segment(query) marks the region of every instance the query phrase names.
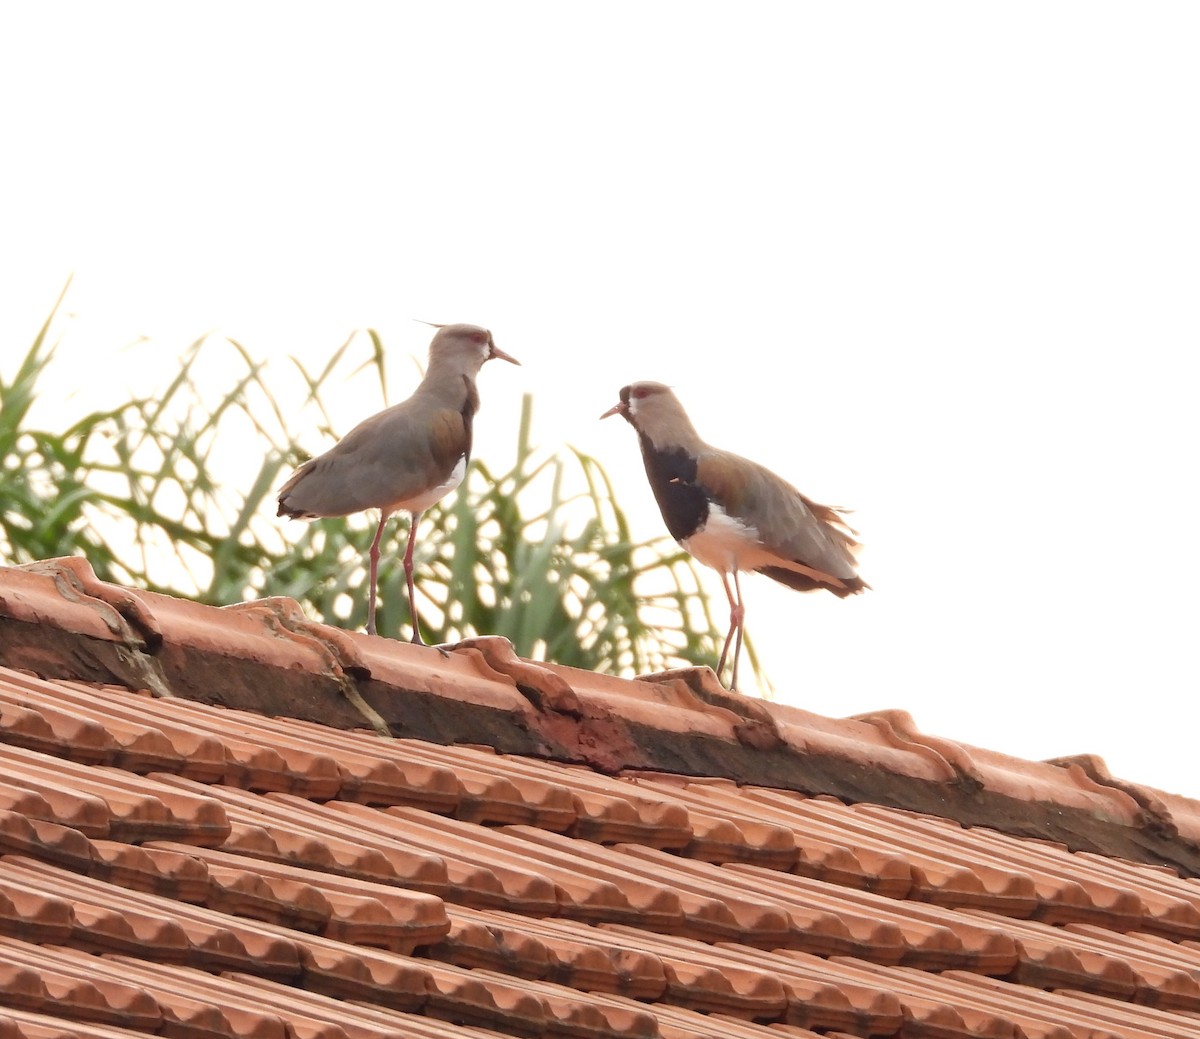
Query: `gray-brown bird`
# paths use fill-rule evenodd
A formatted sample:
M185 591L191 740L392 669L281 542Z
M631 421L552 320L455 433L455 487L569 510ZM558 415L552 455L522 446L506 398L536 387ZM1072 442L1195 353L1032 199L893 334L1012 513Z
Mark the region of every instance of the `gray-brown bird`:
M738 576L739 571L757 571L799 591L825 589L842 598L870 587L857 575L855 531L846 524L842 509L815 503L774 473L752 461L711 446L700 438L679 400L668 386L655 382L636 382L620 389L620 401L600 418L620 414L636 429L649 482L669 532L695 559L719 572L730 605L730 624L718 665L718 676L723 672L731 641L735 642L730 689L736 689L745 613Z
M385 524L393 511L406 510L412 517L403 561L412 623L412 642L424 645L414 598L413 559L416 534L422 513L461 483L470 459L473 418L480 404L475 379L483 364L494 357L516 364L521 363L495 346L490 330L467 324L440 325L430 344L428 365L423 379L411 397L361 422L328 451L299 467L279 490L277 515L306 519L346 515L373 508L380 509L380 519L369 553L368 634L376 634L375 622L379 547Z

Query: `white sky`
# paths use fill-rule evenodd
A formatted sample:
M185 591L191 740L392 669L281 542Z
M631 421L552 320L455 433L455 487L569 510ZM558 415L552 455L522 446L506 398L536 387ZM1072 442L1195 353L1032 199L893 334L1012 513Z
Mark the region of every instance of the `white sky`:
M905 708L923 731L1032 759L1092 751L1121 777L1200 797L1197 607L1197 285L1200 272L1200 12L1193 4L1029 3L979 4L629 3L72 4L47 2L0 9L0 362L7 374L73 272L60 381L64 400L144 384L201 333L219 328L264 358L324 357L358 327L378 328L388 346L394 399L406 394L429 331L411 319L484 323L525 366L485 368L476 456L507 457L521 392L533 392L539 443L569 442L599 457L617 481L639 537L662 533L629 427L595 419L633 379L672 382L707 439L765 463L817 499L855 506L873 593L843 602L745 578L748 627L783 700L829 716ZM152 353L118 350L145 335Z

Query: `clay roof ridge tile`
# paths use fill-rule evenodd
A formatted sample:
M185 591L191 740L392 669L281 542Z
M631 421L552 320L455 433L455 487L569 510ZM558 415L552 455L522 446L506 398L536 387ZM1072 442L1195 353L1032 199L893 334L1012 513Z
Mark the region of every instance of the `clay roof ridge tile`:
M579 716L583 709L575 691L563 675L540 662L525 660L517 655L510 640L501 636L473 636L443 648L452 653L466 654L474 660L482 671L507 680L530 701L538 711Z
M19 565L13 569L50 578L61 597L70 602L84 604L98 613L109 630L132 646L138 643L153 654L162 643L162 633L151 610L143 597L127 588L102 581L96 575L89 561L83 555L47 559Z
M963 746L952 741L926 734L920 731L910 713L902 710L884 710L854 716L853 720L866 723L876 728L891 745L924 757L942 769L946 780L967 780L977 787L983 787L985 782L969 752Z
M336 682L346 700L352 704L366 722L381 737L390 738L390 729L378 712L364 699L357 686L357 678L370 676L370 669L362 659L348 634L335 627L310 621L296 600L285 597L268 597L221 608L226 611L243 613L265 621L263 627L276 637L292 640L315 649L323 662L322 674Z

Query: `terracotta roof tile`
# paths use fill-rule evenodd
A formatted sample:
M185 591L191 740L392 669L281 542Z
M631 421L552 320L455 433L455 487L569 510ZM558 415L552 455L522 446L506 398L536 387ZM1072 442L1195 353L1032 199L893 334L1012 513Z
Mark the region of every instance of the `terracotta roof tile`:
M893 923L869 919L867 915L843 906L816 905L791 888L788 875L762 870L762 878L781 876L780 884L758 883L735 872L739 865L719 866L698 862L683 864L656 850L624 845L621 850L633 859L642 861L644 869L682 890L695 892L722 902L739 927L711 937L715 941L738 937L749 944L767 947L798 947L821 955L854 954L873 955L890 962L898 962L907 950L904 933Z
M15 1007L2 1007L0 1011L0 1039L143 1039L145 1033L114 1026L108 1026L93 1022L77 1021L67 1021L60 1017L23 1010Z
M756 840L742 854L709 859L706 855L694 855L712 861L741 861L795 872L849 886L854 886L901 898L913 887L912 864L900 856L894 846L865 837L844 826L827 826L802 807L814 799L786 796L773 803L769 796L778 792L726 783L682 782L665 777L635 778L638 783L678 789L678 796L696 811L705 810L734 823L744 833L769 833L769 849ZM791 845L792 853L776 856L770 852ZM692 847L684 851L693 856Z
M581 863L555 861L553 856L542 855L507 831L495 831L479 825L437 817L416 809L395 807L382 811L393 831L426 847L442 847L447 858L465 868L480 868L484 862L499 877L520 883L517 902L499 907L524 912L534 912L533 907L520 908L528 892L536 889L535 885L548 885L557 897L553 912L579 919L607 919L637 917L653 927L678 926L684 915L677 895L655 884L626 883L622 878L605 876ZM350 805L338 805L340 809L363 817L363 810ZM544 906L538 915L551 915Z
M101 798L81 792L73 792L67 784L51 782L43 776L27 774L23 763L4 754L0 747L0 777L0 803L5 811L33 820L55 822L85 835L102 836L108 834L111 817L109 807Z
M792 1025L823 1030L844 1029L857 1035L894 1035L903 1023L901 1004L893 993L884 987L866 984L840 970L835 963L825 958L797 950L757 950L723 944L719 951L733 962L746 964L767 972L780 979L789 999L783 1020Z
M1196 1018L1100 996L1067 991L1045 992L1041 990L975 975L952 972L936 980L949 997L1004 1015L1028 1033L1054 1034L1065 1026L1073 1037L1110 1034L1132 1037L1150 1036L1165 1039L1178 1039L1194 1034L1197 1022Z
M659 1035L664 1039L779 1039L782 1035L792 1039L826 1039L826 1037L810 1030L775 1025L768 1027L738 1020L722 1015L711 1015L680 1007L662 1006L657 1012Z
M24 678L14 671L0 677L0 727L5 733L7 743L39 752L67 756L89 763L111 762L116 758L119 748L115 737L102 725L59 709L29 702L26 696L13 679Z
M440 895L453 884L461 883L463 878L449 875L442 856L383 838L367 841L357 829L345 825L343 817L305 799L283 794L256 795L223 785L202 788L220 800L231 820L230 837L221 847L246 855L384 882L402 878L407 887ZM163 779L189 790L197 788L188 780ZM482 890L487 881L477 878ZM497 881L487 887L499 889Z
M690 882L686 870L678 869L678 859L656 849L633 845L622 845L609 849L560 835L542 833L530 828L512 828L511 833L527 842L530 855L537 861L560 866L567 862L597 878L610 878L618 882L623 890L640 890L660 900L664 891L675 897L679 915L672 914L656 926L646 915L641 918L641 926L671 933L686 934L712 941L743 936L753 932L761 942L785 943L789 932L788 915L773 904L748 899L728 888L721 889L706 882Z
M624 946L614 946L611 932L580 921L529 918L499 911L483 911L454 906L449 912L454 925L447 940L427 950L431 956L464 966L483 966L524 976L589 990L623 994L640 999L659 999L667 987L662 962L653 954ZM491 937L493 943L482 949L480 931Z
M634 684L565 668L519 661L500 639L482 639L442 660L418 648L342 632L306 621L294 603L278 599L220 611L98 582L83 559L52 560L0 574L9 593L1 616L11 662L30 664L45 676L49 664L61 670L64 657L34 645L30 635L36 628L42 646L74 646L71 665L87 679L106 669L153 689L202 698L217 686L224 703L263 706L274 713L296 713L321 690L337 693L343 702L325 700L322 720L341 726L363 722L362 704L373 703L374 721L397 704L384 690L405 690L402 729L407 723L435 742L469 741L581 760L601 766L624 753L624 767L674 760L675 770L709 775L713 751L740 778L760 781L785 769L802 786L860 800L873 788L879 798L924 811L936 802L975 823L1006 824L1015 804L1025 804L1024 820L1086 846L1088 841L1133 848L1126 836L1148 810L1155 812L1155 851L1173 860L1181 848L1171 844L1171 800L1072 761L1038 766L919 734L903 712L884 712L861 719L828 719L795 709L756 704L721 690L705 670L687 670ZM204 673L222 676L220 683L193 681ZM128 660L104 648L119 642ZM655 717L639 717L640 704ZM451 680L461 670L464 686Z
M860 947L851 951L851 955L921 966L930 971L962 966L990 973L1005 973L1016 964L1015 944L1001 930L984 927L952 911L913 902L899 904L871 892L842 888L801 877L782 878L777 874L753 866L733 864L723 868L739 877L748 889L783 898L814 911L834 914L858 940ZM899 933L901 945L898 958L893 961L891 950L882 958L871 950L884 945L875 936L877 929L889 926Z
M735 961L705 943L675 936L653 935L624 926L605 925L605 929L616 932L642 951L655 953L665 968L667 985L664 998L669 1003L709 1013L717 1013L754 1020L781 1020L787 1012L788 994L778 975L767 967Z
M1106 859L1087 853L1078 853L1072 857L1086 865L1087 871L1101 881L1134 891L1145 907L1143 918L1137 929L1180 939L1200 940L1200 887L1194 879L1183 879L1172 871L1161 869L1150 869L1120 860Z
M23 884L19 880L11 881L6 877L0 888L0 932L19 935L30 941L47 944L58 944L68 940L76 923L73 907L66 899ZM5 860L0 860L0 871L3 870Z
M107 975L139 986L152 995L162 1010L163 1023L159 1030L166 1036L195 1037L209 1036L236 1039L286 1039L287 1023L279 1017L233 999L215 1005L211 998L211 976L191 968L154 963L132 957L114 956L90 957L71 949L56 950L63 955L75 957Z
M438 894L448 900L470 905L504 908L531 913L551 913L561 905L562 891L539 870L530 868L520 855L506 853L485 844L492 836L482 827L464 829L452 821L422 810L397 807L377 809L348 802L332 802L319 811L324 825L335 831L368 833L372 842L378 841L380 847L402 849L405 854L436 854L445 865L448 883Z
M962 856L932 835L915 836L903 813L871 813L869 819L858 805L853 809L836 802L801 797L791 792L754 789L746 793L753 802L792 815L795 827L851 843L859 854L869 848L880 855L907 863L909 884L905 896L950 906L981 906L1009 915L1028 916L1038 905L1033 881L1024 873ZM883 893L877 885L868 889Z
M87 561L81 558L62 558L22 567L5 567L3 575L5 591L4 612L12 620L29 626L34 630L50 626L73 635L114 642L136 639L143 650L147 647L146 639L135 634L127 621L107 600L130 602L142 613L146 610L138 596L98 580Z
M465 1009L458 1006L460 986L474 993L476 986L484 987L497 1007L519 1006L530 1000L540 1007L541 1024L537 1035L576 1035L618 1038L624 1036L653 1038L656 1033L655 1017L646 1008L616 1007L608 999L548 982L512 977L483 969L469 970L451 966L433 967L435 991L431 993L429 1008L435 1014L446 1013L456 1020L469 1019ZM520 1015L506 1015L503 1022L481 1014L477 1023L490 1026L521 1027Z
M142 949L150 941L157 941L156 952L164 959L178 958L172 954L179 946L174 936L181 929L186 937L191 961L223 969L254 963L257 968L281 976L294 976L299 966L295 948L290 943L267 935L251 923L160 895L136 891L84 877L34 859L7 856L2 864L4 883L65 898L72 903L77 925L73 931L72 942L123 951L134 942ZM105 917L133 924L143 920L148 925L132 936L102 925Z
M309 1039L348 1039L350 1033L313 1010L310 994L302 992L292 1001L263 999L260 987L243 984L239 975L229 974L220 976L220 1013L230 1025L230 1035L252 1039L276 1039L282 1029L284 1036L303 1036ZM206 997L212 990L214 977L192 968L126 957L111 957L115 969L126 971L160 999L207 1001Z
M905 819L907 830L961 843L965 848L959 854L965 861L970 855L1025 873L1033 883L1037 900L1032 916L1054 923L1085 922L1100 917L1123 930L1135 928L1149 919L1150 913L1144 901L1124 884L1117 885L1099 874L1077 855L1049 843L1025 841L981 828L967 829L924 818ZM854 811L878 819L889 816L886 810L881 812L877 806L854 806Z
M464 747L441 747L414 740L396 740L394 753L416 765L443 770L460 784L458 801L447 813L465 821L497 824L523 822L554 830L567 829L575 823L577 814L571 789L549 773L507 768L504 758L493 752ZM392 804L439 811L437 807L415 798L388 802Z
M404 856L401 862L398 853L385 854L376 848L298 828L286 829L271 822L264 826L248 811L235 809L229 838L221 847L249 858L294 865L371 880L387 882L402 877L406 885L417 891L443 891L449 885L444 862L435 856Z
M143 705L142 699L99 694L94 688L77 683L51 683L17 672L0 673L0 703L13 704L37 713L57 735L43 747L31 747L86 763L111 764L136 773L160 770L184 771L198 778L219 778L223 764L220 744L215 738L193 732Z
M316 626L284 599L219 611L104 585L79 561L0 573L0 936L0 1037L117 1036L118 1022L173 1039L500 1035L872 1039L1177 1039L1200 1033L1200 853L1196 803L1113 778L1096 758L1025 763L920 733L902 711L841 720L739 698L696 669L633 682L520 660L501 639L477 639L450 654ZM404 738L385 740L361 728L382 720ZM37 677L1 665L35 666Z
M0 810L0 853L32 854L42 859L76 869L86 869L91 860L91 846L89 840L77 829L33 818L29 818L8 810Z
M90 837L114 836L120 839L141 840L185 834L196 841L220 841L228 831L228 823L219 805L212 798L182 794L157 784L149 777L133 776L117 768L87 766L17 747L0 746L0 794L7 794L9 801L23 791L36 796L41 802L17 810L24 814L66 825Z
M23 943L0 940L0 959L11 955L32 966L38 966L51 973L80 980L101 979L107 1002L114 1004L111 1012L100 1017L140 1031L155 1031L168 1036L213 1037L269 1036L284 1039L283 1021L249 1011L238 1012L235 1008L217 1008L201 990L192 995L154 984L154 973L144 970L141 961L92 956L69 948L43 950ZM44 1008L50 1012L62 1012L62 1008L51 1005Z
M1069 925L1064 928L1064 943L1087 951L1090 955L1110 958L1125 963L1135 976L1137 1002L1200 1014L1200 949L1192 943L1176 943L1153 935L1135 934L1118 934L1090 925ZM1101 992L1100 987L1080 985L1075 987Z
M395 740L378 753L411 763L422 762L461 782L460 799L444 805L428 803L425 797L406 795L366 803L416 806L453 814L459 819L493 824L525 823L602 842L637 839L665 847L682 846L693 839L690 816L676 798L644 793L631 784L580 769L543 762L532 763L524 759L469 747L444 747L413 740Z
M902 895L910 888L910 869L899 858L878 856L870 851L822 840L810 824L787 813L775 813L752 801L749 794L753 789L726 782L700 781L662 775L632 772L626 775L640 787L669 791L688 807L692 820L703 819L708 827L731 826L740 839L725 849L707 837L698 837L681 850L684 855L712 862L748 862L777 869L798 871L813 876L839 877L838 882L879 890L885 886L889 894Z
M0 937L0 991L5 1002L40 1012L55 1011L69 1017L112 1024L119 1024L143 1031L157 1031L162 1019L161 1008L154 998L138 987L89 969L89 964L74 958L45 951L40 946Z
M73 871L85 873L96 879L135 890L146 891L187 902L203 903L210 894L210 872L195 856L195 850L189 845L187 854L179 854L154 848L103 840L90 841L90 865Z
M308 797L325 798L336 796L341 789L344 777L334 754L321 752L319 745L307 744L298 739L281 739L273 734L268 744L264 739L270 728L271 719L264 719L250 728L244 727L241 714L222 707L189 701L179 703L179 728L219 744L224 765L214 774L196 774L191 768L179 770L179 775L203 783L221 782L260 792L288 792Z
M204 871L208 879L202 899L212 908L262 919L359 945L374 946L406 952L445 936L450 926L443 901L432 895L413 892L397 886L257 860L219 850L167 844L150 846L149 853L189 860ZM229 894L229 887L237 887L237 893Z
M99 984L67 978L40 964L17 968L0 962L0 988L5 998L22 1007L30 1007L44 1012L53 1011L65 1017L76 1017L108 1023L116 1023L122 1020L121 1008L111 1002L115 986ZM157 1023L157 1017L146 1020L144 1016L129 1013L127 1021L133 1029L147 1030ZM156 1011L158 1006L150 1001Z
M481 967L521 977L544 978L570 960L570 956L557 956L547 943L528 932L527 918L492 910L476 910L461 906L448 906L449 929L442 939L426 947L422 952L434 959L468 968ZM511 925L509 920L523 921L521 925Z

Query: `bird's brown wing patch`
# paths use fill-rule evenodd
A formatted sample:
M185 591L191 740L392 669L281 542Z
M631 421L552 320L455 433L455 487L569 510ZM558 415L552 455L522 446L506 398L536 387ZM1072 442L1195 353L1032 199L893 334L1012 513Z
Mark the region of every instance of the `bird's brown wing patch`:
M710 499L732 516L739 517L745 504L747 485L751 474L742 459L720 452L702 454L697 461L696 481Z
M468 453L470 446L469 434L462 414L455 410L446 408L436 412L431 419L429 442L430 453L437 468L449 473L461 458Z

